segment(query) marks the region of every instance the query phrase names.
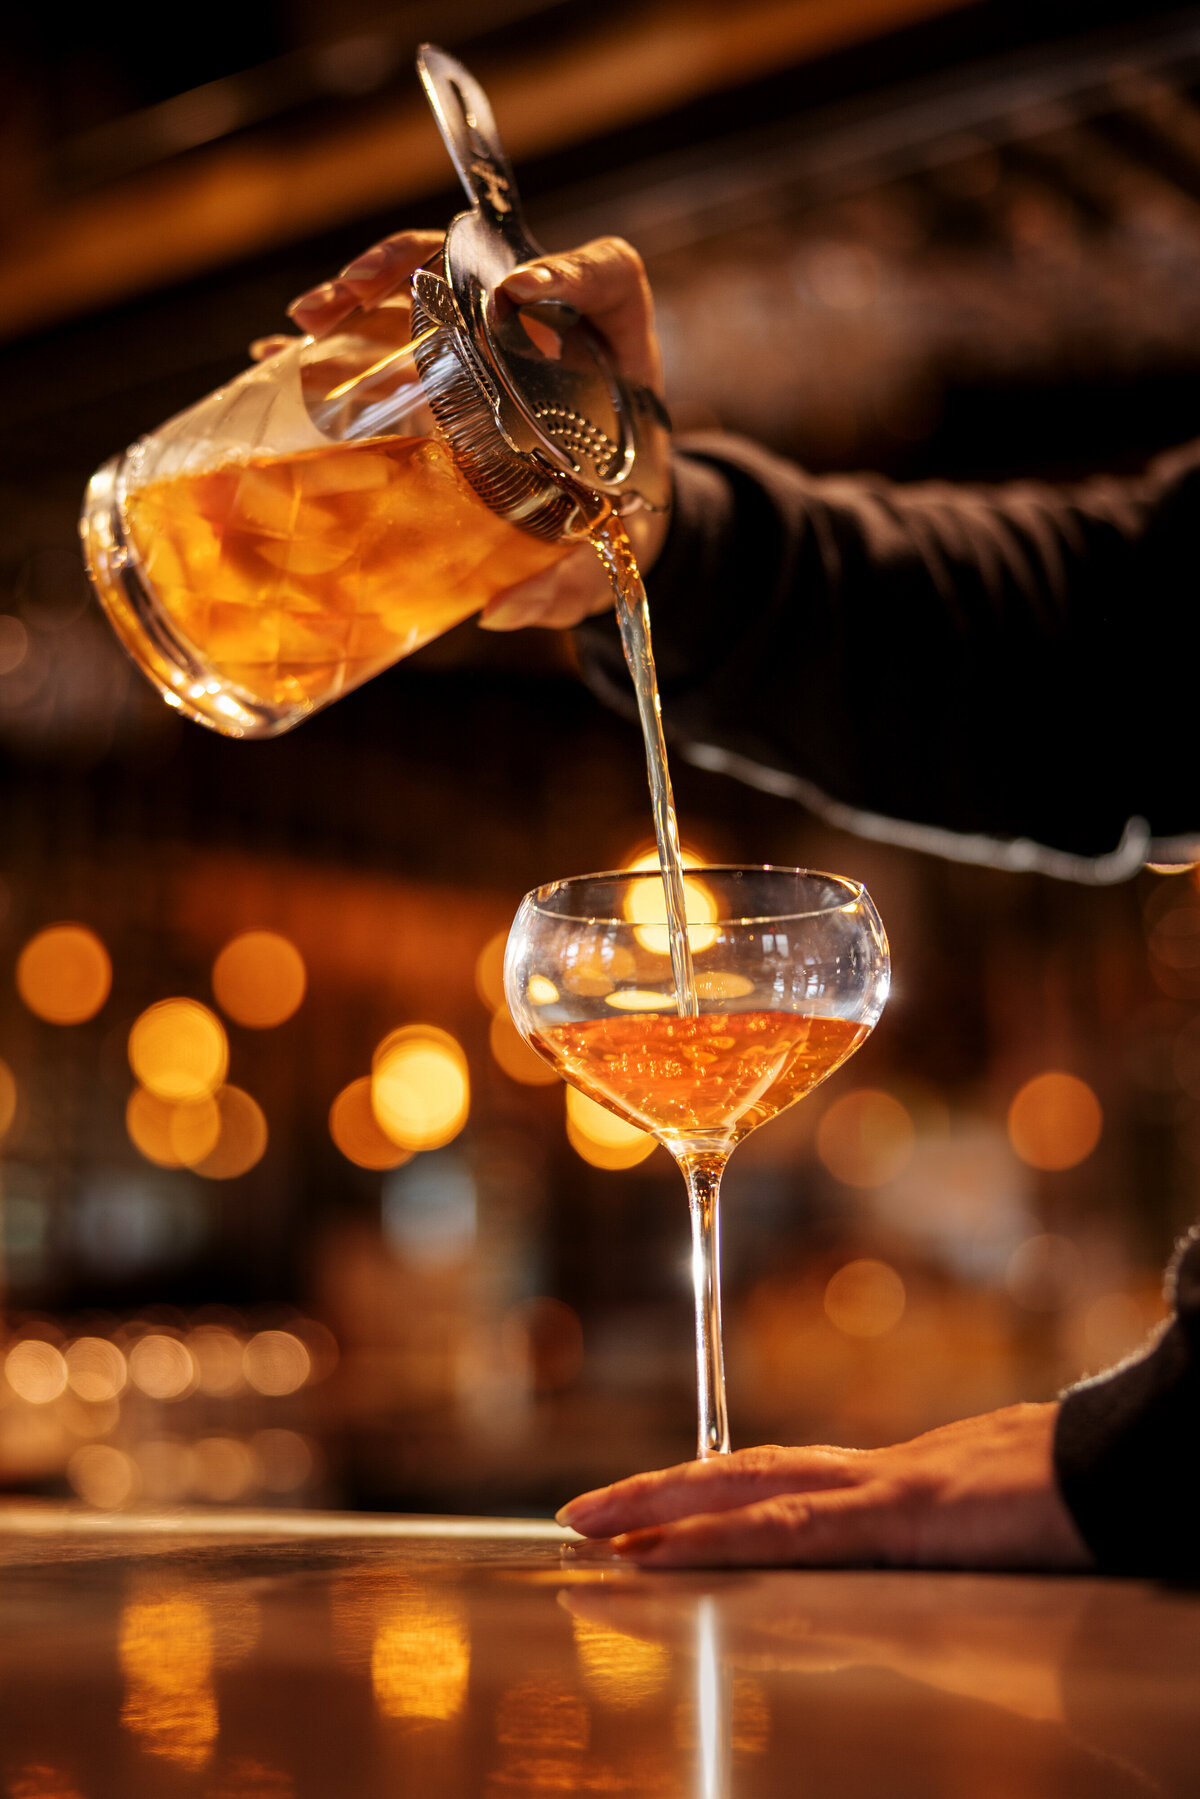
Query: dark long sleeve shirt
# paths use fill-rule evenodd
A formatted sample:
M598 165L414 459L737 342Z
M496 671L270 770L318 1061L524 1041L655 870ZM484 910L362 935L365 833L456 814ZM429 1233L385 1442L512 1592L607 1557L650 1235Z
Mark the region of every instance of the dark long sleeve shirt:
M649 583L655 650L664 714L673 740L688 758L797 800L845 828L957 857L1095 882L1127 878L1147 860L1180 861L1200 856L1200 754L1190 688L1200 677L1200 442L1167 455L1141 475L1058 488L1030 483L987 489L812 476L745 441L716 437L692 440L676 458L675 509L667 542ZM1100 1568L1116 1572L1195 1573L1200 1554L1200 1236L1183 1245L1169 1279L1173 1317L1150 1351L1063 1396L1055 1442L1061 1490ZM615 631L603 623L580 633L587 677L612 702L628 710L628 684Z

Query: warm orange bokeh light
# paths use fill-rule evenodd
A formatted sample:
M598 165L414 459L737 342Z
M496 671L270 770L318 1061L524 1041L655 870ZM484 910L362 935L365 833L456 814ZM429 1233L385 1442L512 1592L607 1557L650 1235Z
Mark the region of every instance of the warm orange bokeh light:
M200 1391L210 1396L225 1397L237 1392L244 1386L243 1359L243 1344L235 1332L222 1325L213 1323L200 1325L188 1333L186 1341L197 1372L197 1384Z
M223 1011L236 1022L254 1028L268 1028L279 1025L295 1014L305 995L307 978L304 961L296 947L285 937L270 931L252 930L234 937L217 956L212 975L214 994Z
M504 1006L503 967L508 934L507 930L502 930L489 939L482 948L476 960L474 972L476 990L483 1004L493 1012Z
M48 1022L61 1025L79 1024L93 1017L105 1003L111 987L112 971L108 951L94 932L76 923L62 923L45 928L26 943L17 961L16 980L19 993L30 1010Z
M376 1630L371 1657L372 1688L381 1715L392 1718L447 1721L457 1716L465 1703L470 1669L470 1639L467 1619L458 1601L448 1593L412 1591L381 1620Z
M187 1346L176 1337L159 1332L152 1332L138 1339L129 1350L128 1367L130 1380L137 1389L151 1398L161 1400L177 1400L189 1393L195 1385L195 1367Z
M131 1066L141 1085L162 1099L175 1102L195 1101L214 1094L223 1082L228 1065L228 1045L223 1025L207 1007L192 999L174 998L154 1003L139 1016L130 1033L128 1054Z
M398 1146L414 1151L438 1148L455 1138L467 1120L470 1094L467 1061L459 1044L449 1033L430 1025L413 1025L390 1033L379 1046L372 1061L372 1105L379 1125Z
M68 1382L68 1368L64 1355L52 1344L40 1339L25 1339L18 1342L8 1351L4 1365L5 1376L13 1392L30 1404L47 1404L59 1398L65 1390Z
M7 1134L13 1123L17 1108L18 1092L16 1080L7 1063L0 1059L0 1140Z
M311 1374L311 1359L305 1345L291 1332L269 1329L256 1333L245 1346L243 1364L246 1381L256 1391L266 1396L279 1397L296 1391L305 1384Z
M884 1335L898 1323L905 1309L906 1297L904 1285L898 1273L886 1263L870 1258L862 1258L847 1263L832 1276L825 1289L824 1310L831 1323L844 1334L852 1337L871 1338Z
M833 1176L846 1185L866 1189L882 1186L899 1174L912 1156L915 1130L909 1113L900 1101L882 1090L865 1088L848 1093L835 1100L820 1117L816 1141L819 1158Z
M251 1095L238 1087L226 1084L214 1095L220 1118L220 1129L215 1148L194 1166L196 1172L207 1179L221 1180L235 1178L253 1169L265 1152L269 1136L267 1123L261 1108Z
M670 941L666 923L666 898L661 876L653 875L637 883L630 889L625 905L626 916L637 926L634 934L642 947L656 954L670 956ZM710 888L698 878L688 877L683 882L689 946L694 955L709 949L719 935L714 923L718 912L717 902Z
M91 1336L78 1338L64 1352L68 1384L73 1392L86 1402L103 1404L117 1398L126 1384L127 1370L125 1359L119 1348L106 1339Z
M370 1076L363 1076L348 1084L336 1097L330 1109L329 1126L331 1137L343 1155L358 1166L374 1170L392 1169L410 1159L411 1152L401 1147L385 1134L376 1119L372 1104L372 1082Z
M1103 1114L1098 1098L1086 1082L1067 1072L1050 1070L1026 1082L1014 1097L1008 1112L1008 1134L1016 1154L1030 1166L1047 1171L1063 1170L1080 1164L1094 1149L1102 1132Z
M157 1165L170 1168L194 1167L215 1149L220 1133L220 1115L217 1104L211 1096L175 1104L139 1086L131 1094L126 1106L126 1126L129 1137L141 1154Z
M510 1078L522 1084L537 1086L554 1084L559 1078L557 1072L521 1036L507 1010L502 1008L494 1013L489 1031L489 1045L494 1059Z
M628 1169L646 1159L656 1147L656 1140L573 1087L567 1087L565 1095L567 1137L571 1145L583 1160L596 1167L611 1170Z
M77 1449L68 1462L67 1477L72 1489L87 1503L101 1510L119 1510L131 1502L138 1490L138 1475L136 1467L129 1455L109 1444L91 1443Z

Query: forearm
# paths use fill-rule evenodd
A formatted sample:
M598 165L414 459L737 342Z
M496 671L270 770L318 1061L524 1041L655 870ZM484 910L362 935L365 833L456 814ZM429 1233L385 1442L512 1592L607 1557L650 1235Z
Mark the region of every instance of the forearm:
M736 772L820 802L959 834L1032 840L1081 857L1112 853L1131 817L1143 817L1157 839L1200 831L1200 806L1192 802L1187 719L1164 701L1164 668L1193 658L1200 645L1190 578L1191 527L1200 445L1138 478L1065 489L1025 486L979 491L932 484L904 489L872 478L821 480L735 439L694 440L677 460L676 518L650 584L655 646L668 729L699 758L723 755ZM593 682L619 705L626 689L618 650L603 626L585 632L585 665Z
M1149 1352L1067 1393L1061 1402L1055 1440L1055 1464L1060 1488L1077 1526L1103 1572L1175 1576L1200 1572L1200 1283L1200 1233L1193 1233L1182 1249L1168 1283L1175 1310L1171 1322Z

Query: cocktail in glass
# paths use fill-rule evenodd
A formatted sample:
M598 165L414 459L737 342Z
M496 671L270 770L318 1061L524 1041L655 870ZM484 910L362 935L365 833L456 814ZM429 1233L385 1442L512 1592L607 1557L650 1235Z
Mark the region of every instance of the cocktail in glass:
M682 1016L672 978L667 927L644 921L647 883L662 892L657 876L623 872L577 877L546 885L525 896L510 932L504 969L507 1001L520 1033L575 1087L656 1138L678 1163L687 1184L692 1225L699 1410L698 1455L702 1457L729 1451L720 1308L718 1200L721 1175L733 1149L748 1133L808 1093L853 1054L877 1021L889 991L889 952L882 922L862 884L833 875L772 866L688 869L688 933L699 1012Z

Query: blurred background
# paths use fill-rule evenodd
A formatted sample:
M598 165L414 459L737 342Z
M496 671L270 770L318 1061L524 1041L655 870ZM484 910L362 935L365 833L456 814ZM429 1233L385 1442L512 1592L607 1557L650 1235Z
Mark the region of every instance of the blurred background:
M939 0L669 0L212 3L192 29L169 36L147 6L125 7L121 28L24 9L0 62L0 817L0 1484L113 1509L149 1500L536 1513L601 1480L692 1453L694 1416L687 1223L680 1179L665 1153L573 1113L506 1020L497 978L504 933L522 892L541 880L631 862L651 841L640 741L579 682L570 642L542 632L497 639L467 624L282 740L241 745L179 721L130 667L87 593L74 528L84 481L105 457L234 373L294 295L400 224L442 225L461 203L412 67L424 36L461 55L488 87L539 238L555 249L612 230L642 249L656 289L677 424L742 430L816 467L982 479L1123 469L1194 433L1200 412L1200 12L1101 0L1030 8ZM893 939L896 991L876 1036L832 1084L738 1149L724 1207L727 1340L735 1438L879 1443L988 1406L1041 1396L1129 1351L1161 1315L1161 1267L1200 1189L1200 893L1192 870L1152 871L1108 889L956 865L840 835L789 803L688 764L673 767L684 840L700 858L808 863L865 878ZM380 1133L364 1095L374 1052L396 1030L421 1065L428 1110L399 1142Z

